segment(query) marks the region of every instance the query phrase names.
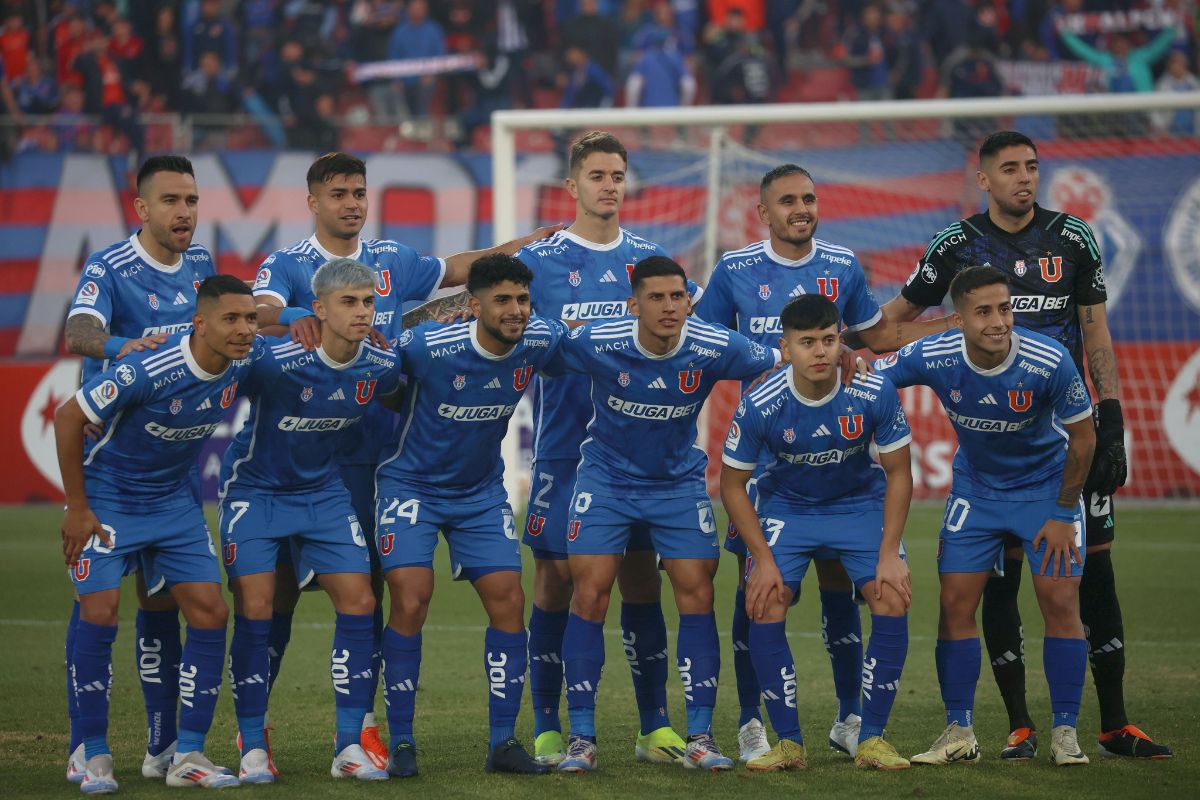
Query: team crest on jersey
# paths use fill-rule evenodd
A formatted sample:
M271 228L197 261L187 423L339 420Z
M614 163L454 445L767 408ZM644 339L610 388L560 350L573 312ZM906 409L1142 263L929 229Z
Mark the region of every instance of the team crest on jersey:
M80 558L77 562L74 569L74 576L77 581L85 581L88 577L90 573L90 559L84 558Z
M631 284L632 284L632 274L634 267L635 269L636 264L632 263L627 263L626 265L627 275Z
M951 389L950 393L950 397L953 402L957 403L961 402L962 398L962 392L958 389Z
M1024 260L1017 260L1014 265L1013 271L1017 277L1022 277L1026 274L1027 268Z
M568 280L571 285L575 287L579 286L581 282L581 275L579 271L571 271L568 276Z
M304 402L310 401L313 396L313 387L309 386L305 386L302 390L300 394L300 399Z
M453 385L456 390L460 390L464 388L466 384L466 375L456 375L453 381Z
M1010 408L1014 411L1021 412L1029 410L1032 404L1032 392L1029 390L1009 390L1008 395Z
M513 387L517 391L523 391L528 384L532 373L532 366L526 366L519 367L514 369Z
M159 310L159 302L156 293L148 293L148 302L150 307L154 310Z
M818 277L817 281L819 292L824 296L831 301L836 301L839 294L839 279L835 277Z
M181 412L183 406L181 398L173 398L169 408L171 414L176 415Z
M223 545L222 550L223 563L227 566L234 564L236 560L237 546L236 542L231 542Z
M221 404L222 408L228 409L232 404L236 396L238 382L236 380L223 390L221 397Z
M546 521L546 517L530 513L528 516L527 523L527 531L529 535L535 537L540 536L544 527Z
M390 270L383 270L376 273L376 294L380 296L386 296L390 294L392 289L391 282L391 277Z
M577 539L580 533L581 524L581 520L573 520L569 522L568 531L568 540L573 542Z
M679 371L678 380L679 389L686 394L690 394L695 392L699 388L702 370L697 369L695 370L683 370Z
M1056 283L1063 277L1063 260L1061 256L1053 256L1039 258L1039 264L1041 271L1042 278L1048 283Z
M771 287L767 284L760 284L759 286L758 293L759 297L764 300L768 300L771 295Z
M193 285L195 290L198 292L199 289L201 284L201 281L197 280L193 280Z
M388 555L393 551L394 547L395 533L387 533L385 534L381 534L378 538L379 551L381 555Z
M618 383L623 387L628 387L630 383L630 377L629 373L624 371L619 373L618 378Z
M786 443L790 444L794 442L796 437L795 433L793 428L786 428L783 433L783 438Z
M838 417L839 425L843 437L849 440L853 440L858 438L862 435L863 429L863 414L852 414L850 415L843 415Z
M377 384L377 379L371 379L369 380L361 380L356 383L356 390L355 399L360 405L364 405L370 401L372 397Z

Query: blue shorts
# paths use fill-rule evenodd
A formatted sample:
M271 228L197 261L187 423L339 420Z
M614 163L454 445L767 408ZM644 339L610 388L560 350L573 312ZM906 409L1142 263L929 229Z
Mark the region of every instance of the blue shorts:
M815 559L840 560L860 594L864 586L875 579L883 527L883 509L854 512L822 514L797 513L784 504L767 501L759 511L763 531L784 581L796 596L810 562ZM747 576L753 568L752 557L747 563ZM900 556L905 559L905 550L901 543Z
M521 572L520 548L512 511L503 494L470 501L420 498L417 491L393 484L380 485L377 503L376 535L383 573L402 567L432 567L439 529L445 537L449 548L453 579L473 581L491 572L504 571Z
M360 523L367 545L372 571L377 571L380 567L375 538L375 466L367 464L339 464L339 470L342 481L349 493L353 511Z
M201 508L197 503L152 513L139 510L115 509L93 504L92 508L111 540L111 545L105 545L95 537L88 542L75 568L69 571L77 593L81 595L118 588L122 577L140 568L143 572L149 595L182 582L221 582L215 549Z
M531 470L532 480L523 539L537 560L566 560L568 552L567 533L574 494L578 460L549 460L533 463ZM635 527L625 550L653 550L648 529L640 525Z
M702 494L690 497L642 499L637 501L600 494L591 487L579 485L572 502L567 538L569 555L621 554L629 550L636 532L646 531L652 547L662 559L718 559L720 551L712 503Z
M732 553L741 558L748 556L748 551L732 520L728 522L725 540L723 545L725 550ZM747 483L747 493L752 504L757 512L758 504L758 495L757 491L758 469Z
M937 560L939 572L958 573L989 572L1003 556L1004 537L1008 533L1022 541L1032 574L1039 574L1046 548L1043 543L1039 552L1033 552L1033 541L1056 507L1056 499L1021 501L978 498L955 493L953 489L948 498L939 540ZM1075 512L1075 543L1083 557L1086 544L1084 528L1084 509L1081 500ZM1073 578L1083 574L1083 563L1072 564L1071 574Z
M218 522L222 545L222 558L228 578L275 571L281 550L290 550L298 584L304 588L318 575L341 573L367 573L370 568L363 531L351 505L348 492L339 484L305 494L230 494L221 500Z

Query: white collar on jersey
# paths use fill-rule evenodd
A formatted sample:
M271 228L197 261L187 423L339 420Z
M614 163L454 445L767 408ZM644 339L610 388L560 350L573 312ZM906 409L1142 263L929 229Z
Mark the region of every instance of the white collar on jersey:
M1002 373L1012 365L1017 357L1021 339L1014 330L1011 336L1011 344L1009 352L1005 360L998 365L990 369L984 369L979 367L972 362L967 352L965 334L962 341L961 350L964 361L975 373L985 376L993 376Z
M322 246L314 233L308 240L315 250L323 256L327 261L342 257L331 253ZM347 257L360 262L363 249L361 237L358 237L357 248L353 254Z
M485 349L478 341L478 319L472 319L468 325L471 343L475 351L481 356L492 361L501 361L509 357L516 351L517 347L513 346L509 351L503 354L499 355L494 354Z
M619 246L623 241L625 236L625 231L619 228L617 237L610 242L601 244L584 239L576 234L564 229L557 234L590 250L602 252L612 250Z
M764 251L768 258L780 265L787 267L794 267L803 266L807 264L815 258L817 247L815 239L810 240L812 244L812 248L807 255L797 260L785 259L773 250L769 237L764 242Z
M841 372L841 368L837 367L837 377L833 389L825 396L818 400L813 400L806 397L799 393L795 386L794 379L793 369L791 365L786 368L787 374L787 384L793 395L798 401L804 405L814 408L826 405L832 401L840 391L842 383Z
M140 230L132 235L129 240L131 245L138 257L154 270L169 274L173 274L177 272L181 269L183 262L183 255L181 254L175 264L171 265L163 264L152 257L145 249L138 238Z
M317 347L316 353L323 363L333 369L338 370L343 370L355 364L359 359L363 351L363 342L360 342L353 356L349 361L342 363L331 358L321 345Z
M190 333L183 336L179 345L182 352L185 364L189 370L197 379L208 382L218 379L228 371L228 365L221 373L213 374L208 372L201 367L196 361L190 347L190 341L191 335Z
M688 327L688 321L685 319L680 331L680 335L678 343L673 349L664 354L660 355L652 353L644 348L641 344L638 335L640 321L635 320L632 332L636 349L643 355L652 360L665 360L679 353L682 348L687 337Z

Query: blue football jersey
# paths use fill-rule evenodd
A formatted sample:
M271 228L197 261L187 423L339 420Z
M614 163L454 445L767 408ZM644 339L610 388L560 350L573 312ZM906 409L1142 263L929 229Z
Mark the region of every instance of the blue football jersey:
M637 340L638 320L631 316L613 322L576 327L564 341L558 357L548 370L553 374L563 371L587 374L586 394L571 398L573 404L582 404L588 396L594 411L581 450L578 485L600 486L615 496L635 498L672 498L702 493L707 455L696 444L696 419L715 382L725 379L745 380L774 367L778 353L725 328L688 319L675 349L660 357L645 351Z
M249 371L253 357L231 363L222 374L209 374L196 363L189 347L190 334L173 335L158 350L132 353L115 365L85 382L75 397L91 422L106 424L102 439L86 443L84 467L88 499L127 506L132 502L142 509L160 509L196 503L188 478L204 442L219 427L240 391L239 385Z
M221 473L222 496L240 492L305 493L341 482L334 455L337 447L361 425L374 398L396 392L400 383L400 358L395 352L380 350L363 341L356 357L343 365L334 361L319 347L310 353L288 338L263 340L239 392L253 398L249 417L225 453Z
M695 311L696 315L708 322L734 328L745 336L766 346L775 346L782 334L779 315L783 307L791 300L804 294L822 294L836 304L847 328L856 331L871 328L882 318L881 310L869 288L863 271L855 255L851 250L814 238L811 253L799 260L784 259L773 250L768 239L739 250L725 253L717 263Z
M876 362L874 367L899 387L926 384L938 395L957 434L960 445L953 462L954 491L989 499L1033 500L1057 496L1065 463L1067 435L1058 423L1073 423L1088 417L1092 411L1089 393L1069 353L1059 342L1019 327L1013 329L1011 352L1001 364L989 370L980 369L968 359L963 333L957 330L923 338Z
M535 279L530 287L532 307L539 316L550 319L593 322L622 317L627 314L627 301L631 293L630 274L638 261L654 255L669 256L664 248L622 229L618 238L607 244L599 245L564 230L526 247L516 254L533 272ZM583 377L568 375L552 379L537 376L533 393L534 407L534 460L564 459L576 460L592 410L579 400L588 393L588 380Z
M203 246L193 243L174 265L162 264L148 254L135 235L89 255L79 281L68 317L85 314L98 318L112 336L139 338L153 334L174 334L191 330L199 283L216 273L213 257ZM109 359L84 358L82 380L86 382L109 366Z
M391 456L381 463L376 475L379 486L390 480L417 489L423 497L445 499L479 498L505 495L500 445L516 406L534 376L554 356L567 330L561 322L531 317L521 342L503 356L495 356L477 344L476 321L445 326L431 321L403 332L398 343L404 372L411 379L398 427L398 441Z
M758 497L778 497L801 508L809 506L813 513L844 513L882 508L886 484L883 468L870 457L870 445L873 440L882 454L902 447L911 442L911 434L896 388L882 375L856 376L847 388L839 379L828 396L813 401L796 392L791 366L773 375L741 400L725 442L723 461L734 468L753 471L764 453L767 457L766 466L757 481Z
M374 327L394 339L398 334L401 305L408 301L432 299L445 274L445 261L439 258L420 255L405 245L389 240L360 239L358 250L351 257L374 270L376 274L376 287ZM261 265L254 286L255 296L272 296L285 306L311 310L315 298L311 286L313 275L322 264L336 257L321 246L315 235L271 254ZM339 463L377 465L381 446L390 436L393 415L381 406L368 406L366 419L341 440L338 452Z

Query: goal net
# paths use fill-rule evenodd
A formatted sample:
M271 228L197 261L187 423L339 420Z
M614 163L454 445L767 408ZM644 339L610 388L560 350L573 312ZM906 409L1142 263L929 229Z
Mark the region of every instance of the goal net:
M954 221L987 207L975 181L977 142L991 130L1018 129L1038 142L1042 173L1039 203L1084 218L1095 231L1106 268L1109 320L1117 348L1131 475L1122 496L1143 498L1200 497L1200 138L1178 130L1199 128L1200 94L1053 97L993 100L616 110L600 112L505 112L493 118L494 223L497 242L537 225L572 220L575 206L562 186L566 162L556 145L594 127L614 131L630 151L630 183L621 215L622 226L665 247L702 286L719 255L767 237L756 211L759 179L780 163L798 163L814 174L820 203L820 238L855 250L880 304L896 295L934 234ZM943 498L950 482L956 439L935 395L923 386L901 392L914 432L914 475L917 497ZM721 443L737 400L737 386L721 384L706 406L699 434L710 455L710 489L714 490ZM511 493L523 502L530 438L517 432L506 445Z

